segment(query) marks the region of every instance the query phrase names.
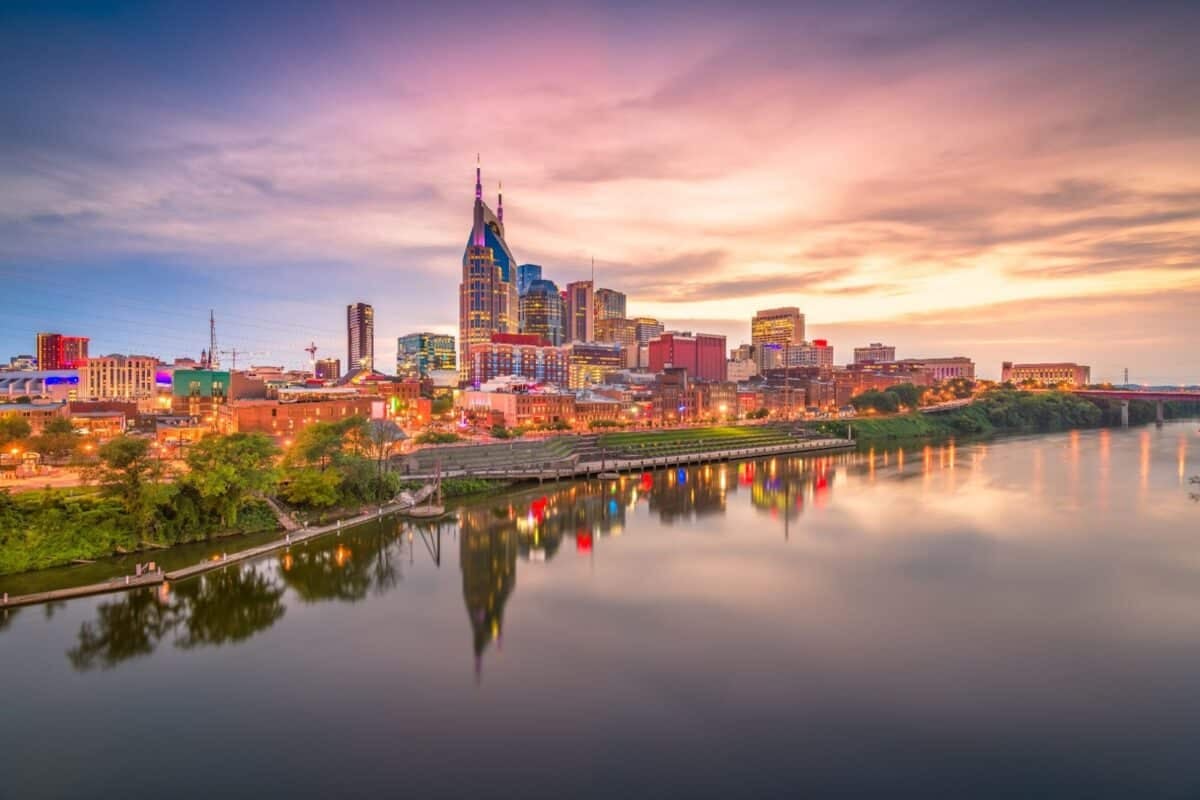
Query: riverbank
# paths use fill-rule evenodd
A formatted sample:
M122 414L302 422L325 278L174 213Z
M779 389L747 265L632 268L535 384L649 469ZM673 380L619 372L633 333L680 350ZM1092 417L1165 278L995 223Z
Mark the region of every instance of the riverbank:
M598 477L601 473L637 471L751 458L853 449L853 443L843 440L797 439L789 444L691 452L637 458L613 459L586 465L579 474L554 476L537 475L513 476L502 479L475 477L447 478L443 480L443 498L452 501L463 501L485 497L514 489L520 484L539 484L546 480ZM81 580L64 580L61 585L43 586L37 577L41 571L30 571L0 580L0 589L13 595L50 591L70 591L84 583L94 590L84 592L109 591L122 587L106 588L113 578L122 579L129 574L134 563L154 560L164 567L169 578L173 571L188 565L249 557L242 554L279 547L279 527L275 524L270 540L250 537L225 541L207 540L199 544L130 554L109 561L107 571L102 565L92 564L60 573L64 576L78 574ZM308 518L309 530L332 530L331 526L351 524L340 511L328 510L322 513L323 520L315 526ZM353 519L371 519L377 512L355 515ZM393 513L399 506L386 506L383 515ZM348 514L363 508L360 504L353 511L341 510ZM292 532L292 541L296 541L297 532ZM180 558L185 549L188 556Z
M1070 430L1121 426L1121 406L1119 402L1078 397L1064 392L1026 392L1007 390L996 390L982 395L969 406L935 414L917 412L877 418L867 417L821 423L815 429L844 437L849 431L857 441L874 442L1001 434L1049 433ZM1130 424L1137 425L1153 422L1155 418L1154 403L1133 400L1130 404ZM1167 419L1194 416L1197 410L1193 404L1170 404L1166 408Z

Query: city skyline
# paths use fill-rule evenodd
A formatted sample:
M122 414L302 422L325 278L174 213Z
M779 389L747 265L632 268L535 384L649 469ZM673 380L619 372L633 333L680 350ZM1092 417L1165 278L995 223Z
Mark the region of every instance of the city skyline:
M724 333L731 347L749 339L749 320L758 309L795 304L813 336L831 340L842 363L854 347L885 340L905 358L957 353L975 358L984 377L997 377L1003 360L1090 363L1094 379L1181 383L1200 378L1189 345L1197 333L1200 170L1191 157L1200 114L1186 34L1195 9L1162 6L1162 14L1061 5L1034 13L931 5L869 15L807 9L684 16L669 5L653 11L565 6L540 17L519 5L493 27L523 32L541 45L480 97L465 66L454 24L479 8L452 7L405 30L387 13L330 11L285 18L282 4L193 18L183 10L136 4L78 11L17 6L2 10L6 107L25 110L3 126L0 176L12 190L0 201L0 274L23 285L0 326L0 358L30 352L38 329L90 336L93 352L196 356L207 343L207 309L215 307L220 347L272 353L266 362L302 365L309 340L322 358L344 354L343 306L361 300L375 305L380 342L420 329L454 334L470 171L481 150L488 202L507 184L508 239L520 263L538 263L559 286L588 278L596 254L596 285L627 293L630 316L658 317L671 329ZM465 124L473 116L491 118L485 131Z

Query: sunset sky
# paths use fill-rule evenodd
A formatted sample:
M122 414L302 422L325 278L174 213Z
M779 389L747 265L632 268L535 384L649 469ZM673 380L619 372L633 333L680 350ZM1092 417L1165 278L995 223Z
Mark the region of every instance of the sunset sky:
M540 263L558 284L586 277L594 255L599 284L628 292L630 315L660 316L670 327L724 333L732 346L749 339L748 319L757 308L796 304L807 316L810 337L831 339L839 363L869 340L896 344L902 356L969 355L985 377L998 377L1000 360L1072 360L1092 365L1094 378L1156 382L1200 380L1200 3L905 4L603 3L207 3L64 3L8 1L0 5L0 145L0 359L31 351L39 328L92 336L92 353L147 352L171 359L206 347L208 308L216 309L221 346L262 353L254 362L302 365L308 341L345 360L344 305L361 300L376 305L376 360L390 367L398 334L427 329L456 333L461 256L470 227L476 152L481 154L487 201L503 180L508 240L520 262Z

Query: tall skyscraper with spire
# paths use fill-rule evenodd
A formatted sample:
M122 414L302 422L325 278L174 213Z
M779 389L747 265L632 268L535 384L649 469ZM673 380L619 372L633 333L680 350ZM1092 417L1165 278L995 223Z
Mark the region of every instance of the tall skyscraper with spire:
M497 333L517 333L519 328L519 310L517 286L517 262L505 240L503 217L502 192L498 197L497 211L493 213L483 200L480 167L477 160L473 225L463 258L460 298L459 372L464 377L470 363L470 349L472 345L490 342L491 336Z

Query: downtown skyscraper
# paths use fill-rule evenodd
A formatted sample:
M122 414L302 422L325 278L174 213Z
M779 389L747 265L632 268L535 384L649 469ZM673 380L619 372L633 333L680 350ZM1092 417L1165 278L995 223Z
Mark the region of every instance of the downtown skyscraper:
M370 370L374 368L374 310L370 304L360 302L347 306L347 369L351 372L360 369Z
M495 214L482 200L481 170L477 164L473 224L462 262L462 281L460 285L459 371L465 379L470 362L471 345L490 342L494 333L518 333L519 315L517 284L517 263L505 240L503 218L502 193L498 198L498 205Z

